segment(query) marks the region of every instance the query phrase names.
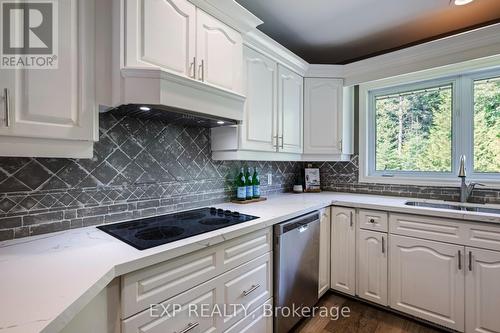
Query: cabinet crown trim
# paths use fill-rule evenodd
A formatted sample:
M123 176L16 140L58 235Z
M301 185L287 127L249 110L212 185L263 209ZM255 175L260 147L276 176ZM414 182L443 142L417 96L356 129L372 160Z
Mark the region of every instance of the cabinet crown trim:
M242 33L246 33L253 30L264 22L235 1L231 0L187 0L199 8Z

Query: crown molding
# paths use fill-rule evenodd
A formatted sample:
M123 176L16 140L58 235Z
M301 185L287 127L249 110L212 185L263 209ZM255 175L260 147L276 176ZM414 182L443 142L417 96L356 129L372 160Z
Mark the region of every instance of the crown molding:
M263 23L264 22L254 15L234 0L187 0L196 6L211 15L225 23L242 33L247 33Z
M254 29L243 36L244 42L245 45L254 49L259 52L288 67L299 75L304 76L309 68L309 64L304 60L262 32L256 29Z
M429 42L393 52L348 64L344 66L344 73L345 85L349 86L362 83L401 75L459 63L492 56L500 54L500 23L477 29Z
M306 73L305 77L314 78L343 78L345 75L345 65L334 65L314 64L310 64Z

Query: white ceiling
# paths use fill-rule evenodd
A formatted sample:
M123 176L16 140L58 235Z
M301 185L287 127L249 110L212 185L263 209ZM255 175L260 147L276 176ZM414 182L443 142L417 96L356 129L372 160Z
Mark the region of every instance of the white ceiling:
M340 63L416 42L500 18L500 0L477 0L473 3L465 6L450 5L450 0L235 0L264 21L260 29L310 62L321 63Z

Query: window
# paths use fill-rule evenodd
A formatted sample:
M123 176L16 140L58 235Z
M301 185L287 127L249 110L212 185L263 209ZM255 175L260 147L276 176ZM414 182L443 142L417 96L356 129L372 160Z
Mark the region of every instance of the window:
M474 171L481 173L500 173L500 77L483 80L478 80L474 82Z
M361 118L366 127L361 126L362 133L360 159L360 181L388 183L443 185L458 182L457 174L460 156L466 155L466 169L468 178L494 185L500 185L500 69L496 69L433 79L410 84L388 85L383 81L360 86L360 95L367 99L360 102ZM396 83L399 79L386 79L390 83Z
M451 133L452 121L452 84L442 86L393 94L376 96L375 100L376 144L376 171L406 171L451 172L452 137Z

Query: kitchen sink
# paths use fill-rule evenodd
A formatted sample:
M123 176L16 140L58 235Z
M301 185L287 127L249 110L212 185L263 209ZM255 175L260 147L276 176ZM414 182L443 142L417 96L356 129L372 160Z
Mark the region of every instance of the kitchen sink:
M463 205L457 204L439 203L435 203L415 201L407 201L404 205L417 207L434 208L452 210L459 211L478 212L482 213L499 214L500 216L500 209L485 207L481 205Z

